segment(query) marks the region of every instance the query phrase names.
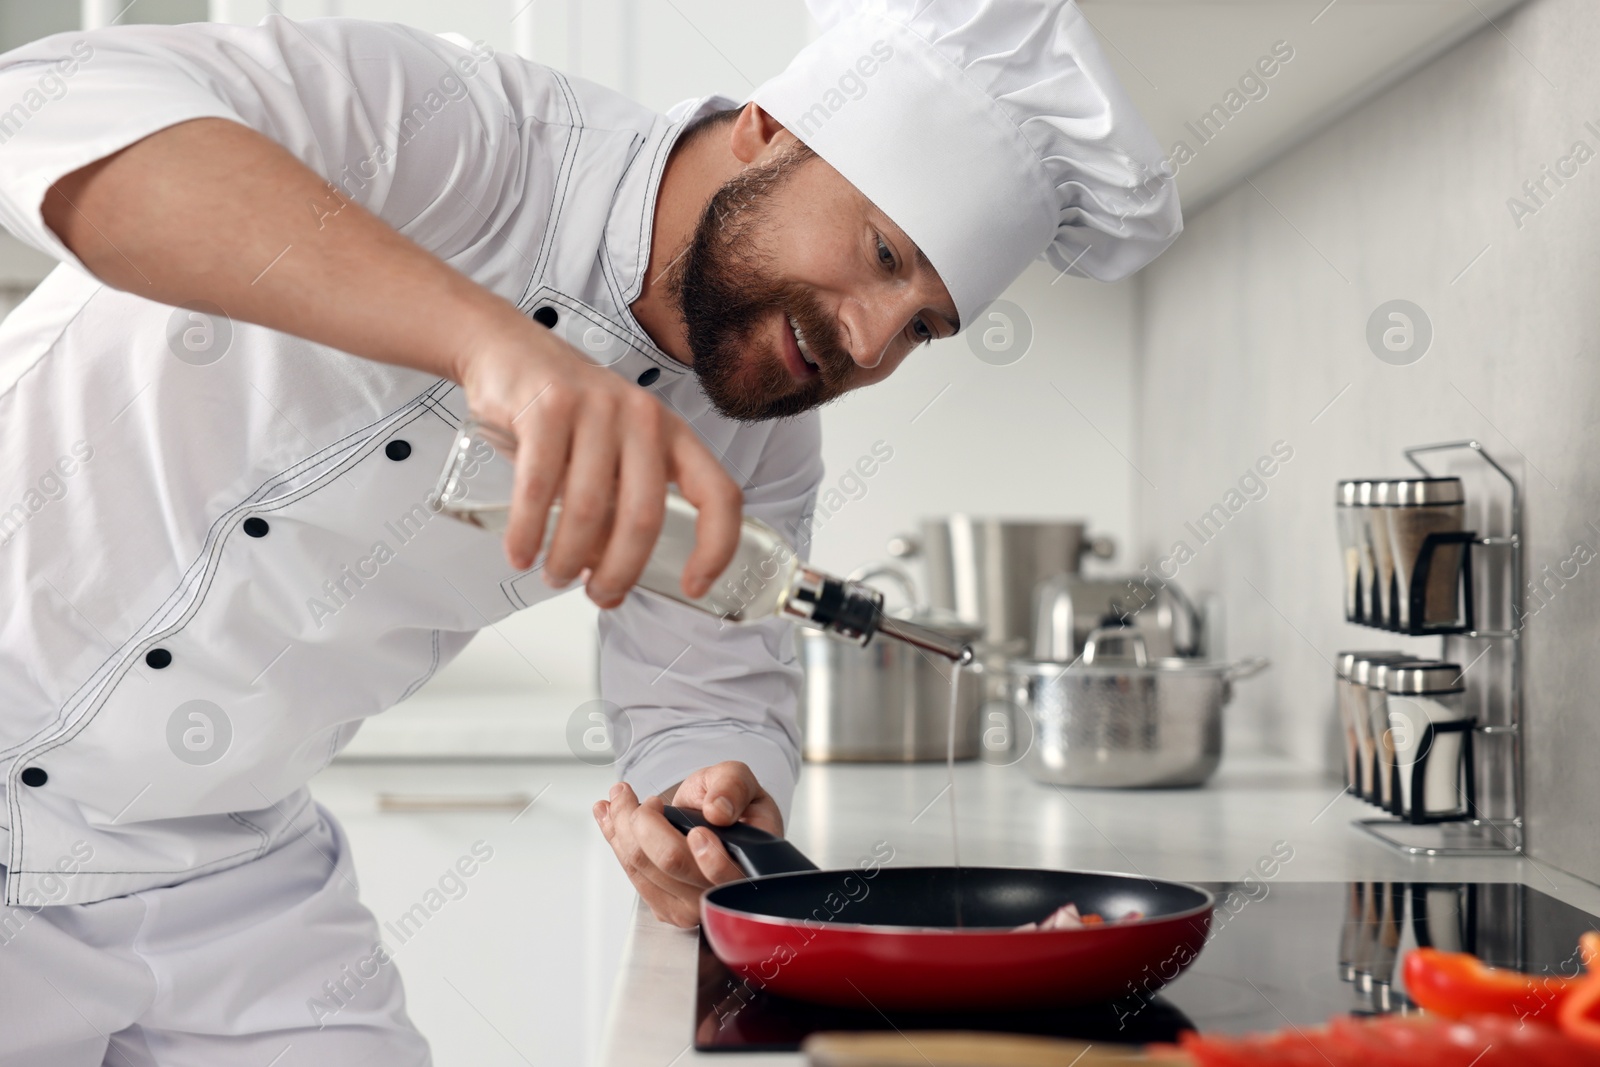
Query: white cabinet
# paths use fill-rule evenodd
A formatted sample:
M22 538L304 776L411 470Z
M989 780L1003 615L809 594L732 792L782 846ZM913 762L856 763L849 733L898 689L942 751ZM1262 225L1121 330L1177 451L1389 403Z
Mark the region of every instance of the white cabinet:
M439 1067L574 1067L594 1061L636 897L588 810L613 782L611 771L571 764L527 763L515 765L335 765L313 781L313 793L340 819L350 838L363 901L372 910L401 971L411 1019L430 1040ZM525 810L380 812L379 794L493 799L519 793L538 800ZM450 875L461 856L474 854L493 851L469 879Z

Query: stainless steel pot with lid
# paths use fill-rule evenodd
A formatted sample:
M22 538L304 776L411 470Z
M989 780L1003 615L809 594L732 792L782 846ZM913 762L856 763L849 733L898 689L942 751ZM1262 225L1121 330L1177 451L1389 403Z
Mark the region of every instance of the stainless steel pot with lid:
M1034 590L1041 580L1063 574L1077 574L1085 554L1110 559L1116 547L1108 537L1091 537L1084 522L1042 519L979 518L964 513L922 520L920 536L901 535L890 542L889 553L902 559L921 558L925 565L930 603L967 621L983 624L985 640L1008 653L1026 653L1034 641Z
M1260 672L1269 664L1263 657L1228 663L1177 657L1150 658L1141 634L1130 627L1096 629L1086 641L1083 655L1073 663L1016 659L1008 665L1007 676L1012 705L1031 727L1032 737L1023 765L1041 782L1078 787L1119 788L1196 786L1208 779L1220 762L1223 745L1222 710L1231 698L1233 682Z
M803 756L810 761L900 762L945 759L949 746L952 662L900 642L878 641L862 646L840 641L819 630L797 627L794 636L804 672L800 708ZM899 587L909 607L893 614L965 643L980 641L984 629L945 612L920 606L915 582L904 568L890 562L859 568L848 579L867 583L884 579ZM986 673L981 656L959 670L954 752L957 759L972 759L979 753L980 712L985 696Z

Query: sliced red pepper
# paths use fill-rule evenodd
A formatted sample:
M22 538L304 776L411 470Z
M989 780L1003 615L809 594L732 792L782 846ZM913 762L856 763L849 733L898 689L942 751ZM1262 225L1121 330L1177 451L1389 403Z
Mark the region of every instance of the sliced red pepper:
M1465 1020L1452 1020L1428 1016L1389 1016L1376 1019L1336 1017L1326 1026L1238 1036L1182 1034L1179 1047L1199 1067L1598 1067L1600 1054L1568 1038L1551 1026L1527 1025L1511 1016L1487 1015Z
M1472 954L1443 952L1429 948L1419 948L1407 954L1403 971L1407 995L1420 1006L1437 1015L1456 1019L1479 1015L1496 1015L1554 1023L1564 1000L1588 978L1566 978L1555 975L1534 975L1485 965Z
M1580 938L1580 951L1589 972L1563 1001L1558 1017L1561 1030L1569 1039L1588 1048L1600 1050L1600 933L1591 931Z

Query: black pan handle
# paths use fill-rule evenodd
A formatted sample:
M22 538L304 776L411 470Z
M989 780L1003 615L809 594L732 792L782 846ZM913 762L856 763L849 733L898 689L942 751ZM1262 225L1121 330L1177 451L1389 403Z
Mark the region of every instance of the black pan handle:
M699 810L666 805L663 810L669 823L686 835L695 827L705 827L715 834L737 864L751 877L819 870L817 866L788 841L748 824L736 823L730 826L719 826L709 823Z

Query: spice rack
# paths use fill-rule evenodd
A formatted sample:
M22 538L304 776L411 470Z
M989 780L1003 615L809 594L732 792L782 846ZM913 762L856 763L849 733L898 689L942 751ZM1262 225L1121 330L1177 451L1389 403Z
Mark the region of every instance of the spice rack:
M1427 579L1426 566L1438 544L1461 543L1461 615L1453 625L1436 627L1376 625L1358 619L1350 620L1383 631L1441 638L1441 660L1461 663L1469 698L1478 713L1462 723L1427 725L1419 757L1411 767L1413 799L1419 796L1437 730L1464 730L1461 759L1464 805L1459 813L1442 815L1413 812L1394 817L1357 819L1352 825L1382 842L1410 855L1443 856L1521 855L1523 848L1522 660L1525 576L1521 490L1516 478L1475 439L1409 447L1402 454L1425 477L1436 477L1418 456L1446 452L1470 452L1504 483L1506 497L1500 523L1490 522L1496 506L1484 501L1480 517L1484 528L1502 525L1504 533L1430 535L1407 595L1415 606ZM1504 624L1481 626L1483 616L1504 618Z

